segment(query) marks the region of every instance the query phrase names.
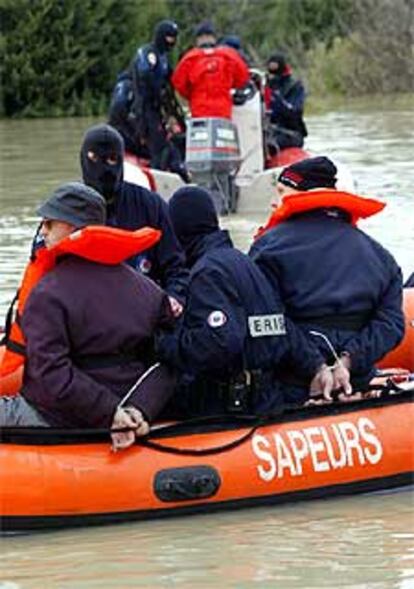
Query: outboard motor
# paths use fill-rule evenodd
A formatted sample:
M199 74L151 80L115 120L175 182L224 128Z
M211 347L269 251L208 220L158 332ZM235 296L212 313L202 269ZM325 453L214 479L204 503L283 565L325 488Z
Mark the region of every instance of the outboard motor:
M221 118L193 118L188 121L186 139L186 164L192 175L194 182L204 187L210 191L219 214L226 214L237 211L238 190L234 181L241 163L240 147L237 128L230 120Z

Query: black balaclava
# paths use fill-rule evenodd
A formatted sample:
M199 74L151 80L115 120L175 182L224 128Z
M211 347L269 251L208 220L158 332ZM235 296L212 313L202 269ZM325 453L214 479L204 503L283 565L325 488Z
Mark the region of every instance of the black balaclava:
M272 87L272 84L276 86L280 84L281 80L287 75L287 71L289 71L288 65L286 60L286 56L281 52L278 52L271 55L266 61L268 82L269 86ZM276 71L270 73L269 66L270 63L278 63L278 67Z
M103 196L108 204L113 203L117 190L119 189L123 179L124 140L117 130L106 124L101 124L92 127L86 132L82 144L80 158L83 177L84 182L96 190ZM115 164L108 163L108 158L115 159ZM87 156L89 151L94 153L93 159Z
M218 230L219 226L218 218L214 203L208 191L203 188L193 185L177 189L168 203L169 213L174 231L187 256L191 253L204 236Z
M179 30L178 31L178 26L174 21L168 20L164 20L156 25L154 32L154 37L153 41L155 46L160 53L164 53L172 50L175 45ZM169 43L166 38L167 36L175 38L174 43Z

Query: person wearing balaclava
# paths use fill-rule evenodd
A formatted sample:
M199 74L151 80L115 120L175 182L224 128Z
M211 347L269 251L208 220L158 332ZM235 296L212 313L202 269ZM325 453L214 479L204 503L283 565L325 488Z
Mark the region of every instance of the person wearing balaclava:
M264 94L265 107L269 115L271 125L268 131L266 140L270 155L274 155L282 149L289 147L302 147L307 131L303 116L306 93L303 83L292 76L291 68L287 61L284 53L278 52L271 54L266 63L267 70L266 83Z
M268 413L276 409L285 399L276 378L276 366L287 356L301 359L300 369L311 378L322 367L323 359L316 348L296 329L291 330L289 322L285 321L282 304L260 271L247 256L235 248L227 231L220 229L216 211L210 194L203 188L189 186L178 190L169 201L170 216L176 234L184 249L190 271L188 303L174 333L165 335L159 342L159 351L163 359L182 373L181 384L174 398L183 413L193 415L233 412Z
M281 288L287 313L295 322L317 345L325 360L332 368L335 389L342 389L346 393L366 389L375 372L375 364L402 340L404 333L404 321L402 309L402 273L392 255L378 243L356 226L358 220L379 213L385 206L384 202L336 189L337 168L328 157L314 157L293 164L280 171L277 187L279 201L266 225L261 230L249 254L278 292ZM306 393L309 381L297 382ZM284 377L291 381L288 371ZM311 385L317 389L317 382Z
M83 181L96 190L105 198L107 209L107 224L129 230L134 230L147 226L160 229L163 233L160 242L152 248L129 260L129 264L158 283L169 295L173 310L176 315L180 313L185 302L188 273L185 268L184 255L171 226L167 205L159 195L143 187L123 181L124 144L121 135L109 125L100 124L90 128L85 135L81 147L80 158Z
M232 88L243 88L248 82L250 77L248 67L237 51L228 46L218 46L216 33L211 21L204 21L195 28L195 38L196 46L185 53L175 68L172 78L172 84L179 94L188 101L192 117L218 117L231 119L233 102L231 92Z
M178 149L167 137L166 126L168 122L165 118L163 112L168 110L166 96L168 95L170 100L175 101L175 96L170 84L172 70L169 60L169 53L175 46L178 34L178 26L173 20L163 20L156 25L152 42L146 44L138 49L135 57L130 67L134 98L133 109L139 128L139 134L149 150L151 159L150 164L152 168L171 171L180 175L185 182L189 181L189 176L184 162Z

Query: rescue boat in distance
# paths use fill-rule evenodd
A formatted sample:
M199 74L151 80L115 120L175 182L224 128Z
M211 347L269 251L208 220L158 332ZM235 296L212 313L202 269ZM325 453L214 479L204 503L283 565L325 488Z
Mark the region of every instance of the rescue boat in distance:
M268 504L408 487L413 484L414 466L413 432L414 404L414 289L405 289L406 334L403 343L382 362L382 368L397 375L391 383L384 375L383 384L372 385L375 390L382 390L381 396L361 401L302 407L287 407L278 415L261 418L254 416L233 416L205 418L155 426L148 438L140 440L128 450L117 453L111 452L109 431L35 428L3 428L0 433L0 528L2 532L11 532L117 522ZM392 370L389 366L399 366L405 369L404 375Z

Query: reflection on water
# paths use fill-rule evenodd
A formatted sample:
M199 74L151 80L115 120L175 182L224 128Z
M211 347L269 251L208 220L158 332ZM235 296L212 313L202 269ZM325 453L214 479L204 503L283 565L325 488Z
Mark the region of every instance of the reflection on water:
M254 509L241 512L168 520L4 539L0 559L4 580L15 583L16 588L37 589L41 587L65 589L101 587L110 588L143 587L153 588L178 587L185 589L195 587L261 587L281 587L285 589L348 587L354 589L407 589L414 584L414 533L412 516L413 502L409 492L396 495L372 496L298 504L271 509Z
M314 588L349 587L355 589L414 588L414 527L412 494L402 493L388 496L358 497L231 513L39 535L11 537L2 540L0 554L0 589L73 589L145 587L207 587ZM414 165L413 100L398 104L391 103L376 112L368 102L355 103L338 111L307 118L310 134L308 146L314 153L326 153L351 167L361 193L383 197L388 202L387 211L362 224L364 228L393 252L407 276L414 270ZM4 314L19 280L30 249L30 243L38 221L35 215L35 206L60 183L79 178L78 152L83 132L93 121L84 119L68 120L0 121L0 169L2 181L0 193L0 318ZM257 224L263 222L267 212L258 210L252 218L233 217L225 221L241 247L247 247Z

